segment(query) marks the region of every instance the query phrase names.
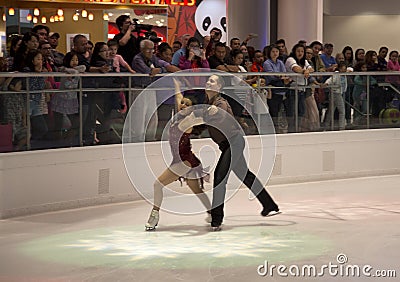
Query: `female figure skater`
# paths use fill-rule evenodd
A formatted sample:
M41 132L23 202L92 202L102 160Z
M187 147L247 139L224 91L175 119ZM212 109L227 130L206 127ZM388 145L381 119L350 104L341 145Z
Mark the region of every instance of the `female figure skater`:
M211 221L211 217L210 213L211 205L210 201L207 196L203 193L202 188L203 177L208 176L203 170L200 160L194 155L191 149L190 135L194 126L204 123L202 117L195 117L189 108L194 103L189 99L182 96L179 83L174 79L176 91L175 98L178 109L178 113L174 116L169 129L169 141L173 157L172 163L158 178L154 184L154 205L149 218L145 225L146 231L154 230L158 223L159 219L159 211L163 197L163 187L181 178L185 178L187 183L191 190L195 193L206 208L208 214L206 220L209 224ZM215 106L207 112L211 115L217 110Z

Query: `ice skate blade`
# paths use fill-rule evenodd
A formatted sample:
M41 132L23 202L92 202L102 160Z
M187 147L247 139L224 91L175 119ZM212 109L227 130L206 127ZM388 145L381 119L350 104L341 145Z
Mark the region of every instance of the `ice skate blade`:
M270 217L278 215L282 213L281 211L271 211L266 215L263 217Z
M153 227L149 226L145 226L145 231L155 231L157 226L157 225Z

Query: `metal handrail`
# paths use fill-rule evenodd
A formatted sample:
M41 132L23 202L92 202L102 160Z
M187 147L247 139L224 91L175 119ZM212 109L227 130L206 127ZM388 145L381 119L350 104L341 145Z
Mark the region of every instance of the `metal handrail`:
M79 98L79 142L81 146L83 145L82 108L82 99L84 93L95 92L123 91L128 92L130 96L134 90L138 90L142 91L144 87L135 86L133 79L137 77L147 77L150 75L144 74L118 73L85 73L71 74L54 72L38 73L12 72L8 73L2 72L0 77L6 77L25 78L27 82L29 77L79 77L79 85L78 89L67 89L63 90L57 89L46 89L34 91L25 90L17 91L0 91L0 95L5 94L15 94L26 93L28 98L26 107L29 112L29 95L36 93L60 93L64 92L77 91ZM260 86L260 81L261 77L278 76L301 77L301 74L291 73L254 72L253 72L238 74L241 76L246 75L258 77L256 90L271 89L290 89L295 91L295 126L297 132L299 127L298 110L298 93L299 89L319 88L322 86L316 85L298 85L294 82L288 86L281 87L277 87L269 85L265 86ZM84 78L89 78L117 77L127 77L128 86L121 87L97 88L83 88L82 82ZM356 72L346 73L328 72L310 73L310 77L338 75L349 76L367 76L367 85L369 85L369 78L371 75L375 76L400 75L400 72ZM202 76L208 77L216 72L178 72L173 75L179 77ZM367 107L367 113L363 113L345 101L349 105L358 113L367 117L367 128L371 127L369 119L370 111ZM225 89L251 89L249 85L226 86ZM400 91L389 83L379 83L379 87L389 87L395 91L400 95ZM151 90L170 90L174 87L152 87ZM218 75L226 77L232 77L236 74L230 73L218 72ZM29 142L30 126L29 117L27 122L28 130L28 147L30 146ZM182 90L195 89L205 89L201 87L186 88L182 86ZM367 89L367 104L369 105L370 94L368 86ZM159 78L170 74L159 74L154 77ZM336 85L331 85L326 87L331 89L339 87ZM26 83L26 88L29 89L29 82Z
M40 76L47 77L74 77L78 76L87 77L105 77L103 76L112 77L147 77L150 75L146 74L136 73L134 74L126 72L114 73L116 72L104 73L83 73L71 74L60 72L44 72L40 73L32 72L0 72L0 77L36 77ZM237 74L243 75L258 76L279 76L286 75L284 76L302 77L303 75L298 73L284 72L256 72L236 73L218 72L218 75L227 76L231 76ZM379 72L349 72L341 73L339 75L348 76L355 76L359 75L364 76L375 76L400 75L400 71L381 71ZM195 72L190 72L182 71L174 73L174 76L209 76L216 73L211 71ZM311 77L322 76L330 76L339 74L338 72L314 72L309 74ZM172 73L163 73L155 75L155 77L161 77L166 76Z

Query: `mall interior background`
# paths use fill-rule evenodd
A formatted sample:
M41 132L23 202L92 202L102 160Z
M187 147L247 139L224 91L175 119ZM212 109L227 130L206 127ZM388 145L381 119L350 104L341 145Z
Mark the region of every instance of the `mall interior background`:
M345 45L350 45L354 48L362 47L366 49L378 50L383 44L391 49L397 49L400 44L400 37L392 36L400 25L400 3L395 0L356 0L352 1L338 0L271 0L267 1L253 0L249 1L227 0L196 0L195 5L190 1L184 1L188 6L174 5L128 5L124 6L113 4L106 5L82 0L80 4L75 1L60 1L56 4L45 1L0 1L2 19L0 21L1 52L6 52L6 37L16 32L23 33L34 25L32 21L25 19L29 13L33 16L33 10L36 6L42 11L38 18L39 24L44 15L51 31L60 32L59 51L67 51L67 40L74 34L79 33L88 34L92 42L105 41L118 32L114 22L117 16L124 13L130 13L132 18L138 18L142 24L150 24L154 26L153 30L163 39L171 43L182 35L187 33L202 37L207 33L201 25L201 21L211 13L211 21L216 16L217 26L226 31L225 38L242 37L249 33L260 30L259 25L267 25L264 34L260 34L260 40L256 39L252 42L256 48L263 48L264 43L273 42L278 38L285 38L289 47L300 39L304 39L310 42L314 40L334 43L336 50L341 50ZM83 9L93 14L94 18L91 22L87 18L79 17L78 21L71 20L74 14L81 13ZM57 15L57 8L62 8L64 12L64 21L50 22L50 17ZM238 30L237 23L243 26L242 22L250 21L254 27L253 31L248 26L243 30ZM315 30L305 29L303 25L296 24L299 20L313 25ZM230 19L229 15L238 10L244 14L234 15L235 19ZM14 16L8 15L9 8L17 9ZM227 14L226 27L219 21ZM256 19L251 18L252 13L256 13ZM120 2L114 0L98 2ZM129 1L136 4L141 1Z

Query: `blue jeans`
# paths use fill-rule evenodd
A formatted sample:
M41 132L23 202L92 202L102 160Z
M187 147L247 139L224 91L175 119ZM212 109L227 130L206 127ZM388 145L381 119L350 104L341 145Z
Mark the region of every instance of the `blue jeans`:
M285 100L286 114L287 119L288 123L288 132L296 132L296 126L295 106L296 108L295 101L295 91L293 90L289 90L287 94L287 99ZM305 115L305 92L303 91L298 91L298 105L297 103L298 111L298 124L300 125L301 118Z

